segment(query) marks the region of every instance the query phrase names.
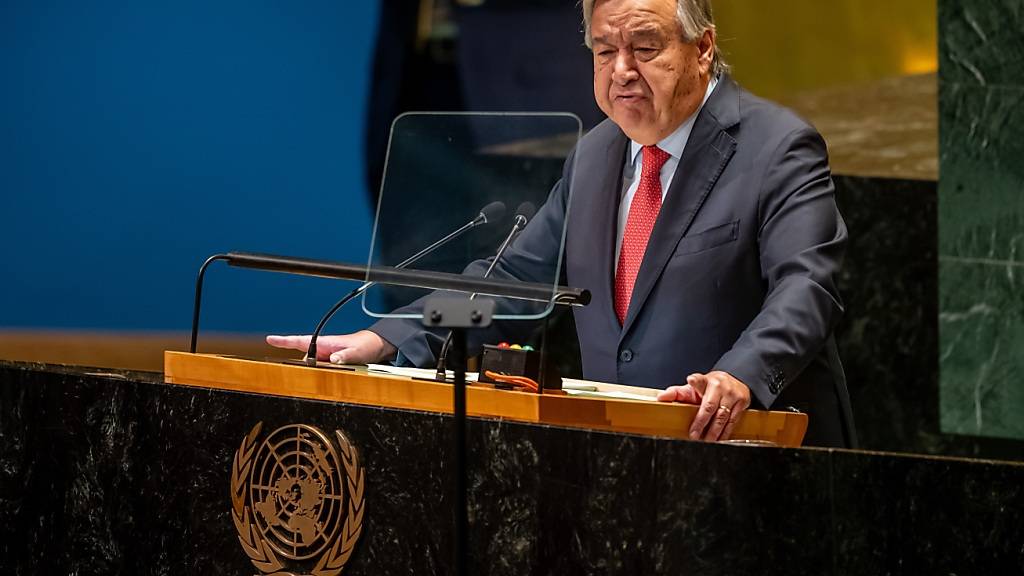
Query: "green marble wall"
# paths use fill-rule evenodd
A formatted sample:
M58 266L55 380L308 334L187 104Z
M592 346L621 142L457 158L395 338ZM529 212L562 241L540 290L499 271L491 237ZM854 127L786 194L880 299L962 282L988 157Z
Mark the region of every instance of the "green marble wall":
M939 0L940 110L939 247L940 409L942 431L950 433L1024 439L1024 0Z

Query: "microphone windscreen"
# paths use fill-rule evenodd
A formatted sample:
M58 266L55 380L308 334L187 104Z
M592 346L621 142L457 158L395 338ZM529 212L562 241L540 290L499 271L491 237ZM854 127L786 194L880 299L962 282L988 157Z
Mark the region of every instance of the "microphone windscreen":
M491 223L500 221L504 216L506 212L506 205L500 201L494 201L485 206L481 209L480 213L486 223Z
M533 217L536 213L536 209L533 203L529 202L523 202L517 209L516 216L517 220L521 215L523 217L525 222L529 222Z

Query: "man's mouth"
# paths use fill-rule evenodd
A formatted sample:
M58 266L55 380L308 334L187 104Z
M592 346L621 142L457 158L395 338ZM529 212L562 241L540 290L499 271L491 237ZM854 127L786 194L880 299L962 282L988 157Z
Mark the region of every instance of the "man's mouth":
M617 94L613 96L613 100L626 103L631 103L639 101L645 97L641 94L637 93L626 93L624 94Z

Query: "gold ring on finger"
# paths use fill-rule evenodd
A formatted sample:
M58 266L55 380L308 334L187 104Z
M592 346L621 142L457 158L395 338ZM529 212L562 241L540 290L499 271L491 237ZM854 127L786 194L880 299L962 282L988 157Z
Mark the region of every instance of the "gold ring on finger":
M731 414L732 410L729 408L723 405L719 405L718 410L721 410Z

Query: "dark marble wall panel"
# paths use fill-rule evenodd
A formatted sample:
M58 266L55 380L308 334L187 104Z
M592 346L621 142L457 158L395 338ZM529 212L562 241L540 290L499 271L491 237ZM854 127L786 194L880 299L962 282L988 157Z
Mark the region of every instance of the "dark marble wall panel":
M1008 523L1021 521L1024 508L1024 488L1016 477L1024 468L1018 465L1009 466L979 461L966 468L957 467L955 460L899 458L878 459L875 455L836 451L832 455L836 509L835 539L837 544L836 574L891 574L895 575L944 574L1017 574L1024 570L1024 549L1020 541L1008 541L996 536ZM1005 512L990 518L983 518L982 510L995 508ZM959 535L971 534L974 546L958 540ZM862 531L864 525L879 526L878 530Z
M940 66L940 77L942 82L987 86L998 85L1024 85L1024 37L1021 33L1024 28L1024 0L938 0Z
M750 574L773 575L815 575L832 573L834 547L829 452L825 450L763 450L742 447L722 452L718 446L661 442L657 452L657 493L659 508L655 523L655 563L644 574L692 574L715 575Z
M939 251L937 182L856 177L834 176L838 202L850 232L850 241L839 285L847 311L837 330L838 342L848 380L861 447L872 450L1024 460L1024 441L986 437L946 430L941 422L939 376ZM987 400L992 409L1008 415L1000 420L1011 423L1012 405L995 409L998 395ZM971 274L956 274L955 282L971 282ZM955 324L956 317L942 315L944 325ZM1006 373L1001 365L994 370L996 378ZM973 339L966 339L963 345L982 346ZM958 400L973 406L973 396ZM992 321L1006 321L1002 316L990 315ZM993 348L982 348L987 355ZM969 385L961 388L973 392Z
M940 177L939 198L941 424L944 432L978 436L1024 439L1024 363L1024 268L1024 131L1024 0L980 1L940 0Z
M946 448L937 441L938 428L937 347L937 319L936 182L836 176L837 200L851 236L839 284L846 309L837 337L851 395L861 447L876 450L940 453Z
M826 574L1015 573L1024 568L1024 466L840 451L729 446L475 419L469 425L471 566L476 574L695 574ZM230 511L229 480L233 453L255 422L263 421L266 432L283 424L308 423L327 431L342 428L359 448L367 479L364 532L345 574L447 574L451 570L450 418L433 414L171 386L160 383L158 375L92 376L66 369L0 363L0 568L10 574L249 574L255 572L238 543Z
M1024 266L975 264L956 259L945 259L942 263L940 280L943 287L940 316L942 343L941 353L942 371L941 421L942 429L957 434L993 436L1007 438L1024 438L1024 385L1024 288L1020 284L1024 279Z
M967 574L1014 573L1024 569L1024 499L1024 465L808 449L801 450L714 445L473 418L469 423L471 568L473 574L694 574ZM163 384L157 375L91 376L67 369L0 364L0 569L9 574L253 574L231 521L228 481L232 455L255 422L263 421L265 429L302 421L329 430L342 427L358 449L367 474L365 526L345 574L447 574L452 568L451 418L434 414L224 392Z

